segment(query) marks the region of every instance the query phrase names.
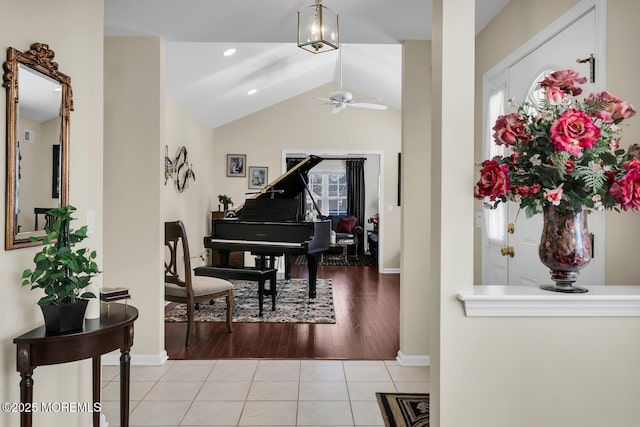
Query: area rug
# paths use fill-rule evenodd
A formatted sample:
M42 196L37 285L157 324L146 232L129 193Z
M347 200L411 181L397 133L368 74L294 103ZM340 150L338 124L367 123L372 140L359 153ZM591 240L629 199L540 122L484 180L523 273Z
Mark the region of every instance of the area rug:
M318 265L337 266L367 266L376 265L375 258L369 255L349 255L346 260L342 255L325 254L323 257L319 258ZM299 255L295 261L295 265L307 265L307 260L305 255Z
M336 323L331 280L325 279L317 279L316 288L316 300L310 304L308 296L308 287L306 279L293 278L293 279L277 281L276 310L271 311L271 296L264 295L263 316L258 318L258 306L257 283L250 281L230 280L234 285L234 303L233 322L273 322L322 323ZM195 311L194 322L224 322L226 305L222 297L211 304L200 304L200 309ZM187 322L186 304L179 304L165 314L165 322Z
M429 427L429 394L407 393L376 393L377 399L386 427Z

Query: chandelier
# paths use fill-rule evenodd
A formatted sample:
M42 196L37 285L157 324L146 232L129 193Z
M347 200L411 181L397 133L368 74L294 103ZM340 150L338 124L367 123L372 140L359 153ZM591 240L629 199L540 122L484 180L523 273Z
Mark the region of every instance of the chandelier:
M339 48L339 38L338 15L326 7L321 4L321 0L316 0L315 4L310 6L304 10L298 12L298 46L315 54L334 50Z

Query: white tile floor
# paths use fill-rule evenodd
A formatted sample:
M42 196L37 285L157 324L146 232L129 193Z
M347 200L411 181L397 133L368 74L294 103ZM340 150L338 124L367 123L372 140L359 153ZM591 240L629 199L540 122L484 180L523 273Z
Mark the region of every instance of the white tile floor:
M384 425L375 396L375 392L429 392L429 367L401 367L394 361L263 360L200 360L170 361L162 366L131 366L131 426L379 426ZM103 366L103 410L111 427L119 424L119 368L115 366Z

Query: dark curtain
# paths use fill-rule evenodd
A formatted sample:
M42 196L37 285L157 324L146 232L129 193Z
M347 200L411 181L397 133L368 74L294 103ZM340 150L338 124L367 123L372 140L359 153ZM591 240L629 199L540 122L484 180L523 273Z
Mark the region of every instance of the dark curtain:
M348 204L347 213L357 218L357 224L364 228L365 202L365 189L364 166L365 159L361 158L359 159L350 159L346 160L347 192L347 198Z
M294 198L298 201L298 205L297 220L303 220L305 216L306 206L306 190L305 190ZM303 160L306 158L286 158L286 164L287 170L290 170ZM308 184L308 175L304 173L303 177Z

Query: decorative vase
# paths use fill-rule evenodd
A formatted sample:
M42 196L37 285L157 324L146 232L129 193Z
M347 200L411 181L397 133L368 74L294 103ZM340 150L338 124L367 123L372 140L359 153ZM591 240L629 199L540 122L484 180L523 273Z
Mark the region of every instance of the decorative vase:
M591 239L587 227L587 211L576 211L570 208L561 210L553 206L545 206L543 209L544 221L542 235L539 248L539 256L542 263L550 269L551 278L556 285L544 285L540 288L551 291L570 293L581 293L589 291L583 288L572 286L579 276L579 271L590 262L592 255Z
M46 305L40 306L43 314L46 331L58 334L74 331L81 331L83 327L85 313L89 299L80 299L74 303L55 305Z

